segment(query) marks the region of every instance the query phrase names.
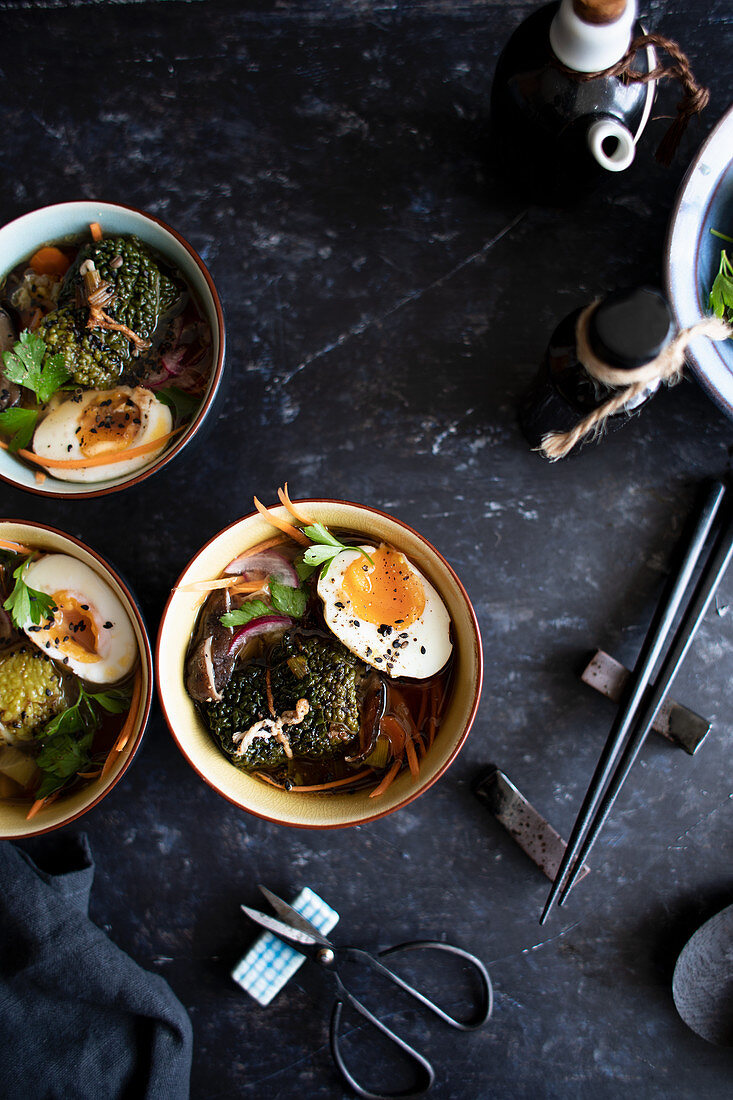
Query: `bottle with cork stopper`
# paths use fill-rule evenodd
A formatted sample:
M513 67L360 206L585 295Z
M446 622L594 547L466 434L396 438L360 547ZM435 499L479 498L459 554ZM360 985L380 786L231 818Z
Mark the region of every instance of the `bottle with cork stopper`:
M490 122L492 159L497 167L537 201L560 203L577 199L605 174L621 172L633 163L637 142L649 121L657 83L648 77L656 66L656 54L651 44L629 53L632 43L645 33L636 18L636 0L562 0L538 9L517 28L500 55L492 87ZM632 64L639 79L630 81L615 69Z

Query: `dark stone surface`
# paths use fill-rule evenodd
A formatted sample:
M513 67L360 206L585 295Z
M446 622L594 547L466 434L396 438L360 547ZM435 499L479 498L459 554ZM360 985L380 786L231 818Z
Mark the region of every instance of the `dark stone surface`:
M716 723L698 757L650 739L592 857L593 872L545 930L536 924L548 884L469 792L477 768L494 760L560 831L569 830L611 721L612 706L579 683L577 669L596 644L631 663L639 648L678 531L700 480L727 467L732 426L691 381L660 395L627 427L572 461L550 466L528 451L515 425L515 404L557 319L604 290L629 282L660 281L666 220L681 176L701 137L726 109L731 71L727 3L654 2L647 21L681 43L713 95L702 129L694 124L672 169L664 171L651 156L665 123L657 121L632 168L572 211L525 208L486 174L481 141L492 73L501 43L531 5L425 0L415 3L16 3L0 0L2 159L0 215L3 221L48 202L84 197L120 200L159 214L199 248L218 286L227 315L229 399L206 448L191 452L137 490L90 502L45 502L0 486L3 516L44 520L87 540L133 580L153 634L171 583L202 542L288 479L295 495L345 497L388 510L418 528L451 560L476 604L486 650L485 689L478 719L462 754L438 786L407 809L367 827L332 833L291 832L241 814L202 783L184 761L155 710L138 760L120 785L84 821L98 865L91 913L139 963L165 976L192 1013L195 1039L194 1097L325 1098L343 1094L328 1055L325 1007L302 972L268 1010L259 1008L227 976L253 937L238 903L258 904L258 881L287 897L308 883L343 915L337 937L374 948L414 937L445 937L479 953L491 966L498 1000L490 1028L457 1038L437 1023L409 1025L439 1067L435 1097L724 1096L730 1089L731 1054L700 1041L677 1017L670 994L673 962L693 928L733 898L731 851L731 698L733 577L725 581L674 690L677 697ZM678 93L668 88L659 111L670 113Z

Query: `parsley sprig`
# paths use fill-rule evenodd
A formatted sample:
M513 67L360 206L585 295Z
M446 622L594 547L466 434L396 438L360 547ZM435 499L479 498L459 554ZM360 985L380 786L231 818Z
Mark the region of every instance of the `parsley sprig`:
M29 390L35 395L39 405L47 403L51 397L71 376L66 368L61 354L46 356L46 344L40 336L26 330L21 333L13 348L2 353L4 375L8 380ZM26 447L32 439L37 420L39 408L14 407L0 413L0 430L10 436L9 449L15 451Z
M315 545L308 547L303 554L303 565L312 569L326 563L325 573L334 557L341 551L349 549L358 550L374 567L374 562L368 553L358 546L348 546L342 543L321 523L304 527L303 532Z
M43 338L25 329L20 335L12 350L3 352L4 372L9 380L32 391L40 403L46 403L50 398L70 376L61 354L56 354L46 358L46 345Z
M307 601L306 593L302 589L289 586L282 583L271 577L268 586L272 607L260 599L253 599L243 604L241 608L226 613L220 617L221 624L231 628L244 625L256 619L271 616L274 612L293 618L301 618L305 612Z
M25 572L30 564L30 560L26 560L17 567L12 574L15 581L14 588L3 604L4 609L9 612L14 625L21 630L29 621L36 625L53 617L56 606L51 596L36 590L27 585L24 579Z
M711 288L709 296L709 306L714 315L729 320L733 319L733 265L725 249L721 249L719 269ZM712 234L722 239L733 243L733 239L715 230L711 230Z
M79 684L79 694L76 703L49 721L37 735L43 746L35 761L42 773L41 784L35 793L37 798L44 798L60 789L94 762L91 752L94 736L102 721L102 712L120 714L129 708L132 693L127 687L96 693L89 693Z

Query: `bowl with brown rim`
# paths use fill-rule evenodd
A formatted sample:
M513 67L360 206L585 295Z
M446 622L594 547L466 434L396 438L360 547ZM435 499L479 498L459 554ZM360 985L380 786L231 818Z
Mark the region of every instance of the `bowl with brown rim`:
M153 215L122 204L82 200L51 205L29 212L0 228L0 283L14 268L31 258L43 245L70 242L88 233L90 225L97 223L105 236L136 236L166 263L178 270L191 291L199 312L207 325L211 336L211 365L207 380L198 398L200 403L180 430L175 431L162 451L139 468L97 481L68 481L54 476L52 468L44 468L2 448L0 452L0 479L13 486L41 496L66 499L103 496L137 484L170 463L201 431L205 422L212 419L214 403L222 380L225 349L225 328L220 300L212 279L202 259L191 245L175 230ZM3 433L0 440L7 445L8 435Z
M476 616L465 589L449 563L421 534L399 520L373 508L350 502L324 499L302 501L298 506L316 521L332 529L344 529L374 544L385 542L403 553L428 579L440 595L450 615L454 658L452 686L436 739L423 758L417 777L405 768L380 798L370 798L370 787L345 794L338 792L298 793L273 787L231 764L210 735L185 687L185 662L203 596L198 592L180 590L194 583L217 578L231 560L271 538L274 529L258 512L249 515L228 526L203 546L183 570L164 609L156 645L156 672L158 693L167 724L182 753L201 778L233 805L277 824L303 828L337 828L367 823L405 806L424 793L442 776L464 745L477 712L482 684L482 644ZM270 509L280 519L291 519L284 507Z
M132 593L122 578L98 553L75 538L47 525L28 521L0 520L0 539L48 553L62 553L79 560L101 578L120 601L132 627L138 649L138 659L128 736L125 745L110 762L109 769L103 778L90 780L85 786L74 789L43 806L31 820L27 819L30 802L16 798L0 798L0 839L20 839L51 831L72 822L96 806L123 777L139 749L147 724L152 698L153 670L152 653L144 621Z

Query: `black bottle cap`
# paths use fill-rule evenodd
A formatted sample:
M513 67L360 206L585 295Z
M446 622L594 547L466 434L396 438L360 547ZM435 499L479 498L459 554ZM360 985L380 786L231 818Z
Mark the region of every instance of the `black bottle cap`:
M630 289L618 290L607 296L592 313L588 327L589 342L595 355L610 366L623 369L633 369L644 365L654 359L671 339L674 332L674 324L669 307L661 291L651 287L644 286Z

